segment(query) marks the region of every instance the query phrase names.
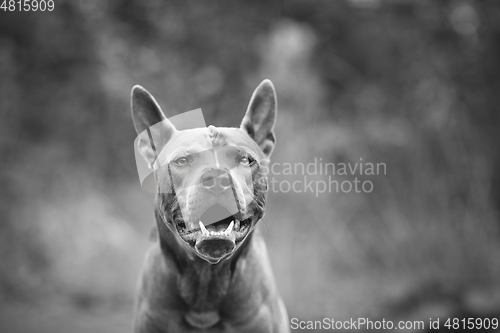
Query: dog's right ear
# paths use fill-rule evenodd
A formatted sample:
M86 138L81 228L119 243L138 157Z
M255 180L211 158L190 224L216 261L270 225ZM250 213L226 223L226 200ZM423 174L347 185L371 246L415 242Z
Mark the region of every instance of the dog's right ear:
M131 97L131 104L132 116L135 129L139 137L137 141L137 148L148 164L151 169L157 156L176 131L175 127L166 117L154 97L145 89L141 85L136 85L132 88Z
M250 101L245 115L240 126L260 147L266 156L269 158L274 148L276 141L274 130L277 112L277 100L274 86L270 80L266 79L255 89Z

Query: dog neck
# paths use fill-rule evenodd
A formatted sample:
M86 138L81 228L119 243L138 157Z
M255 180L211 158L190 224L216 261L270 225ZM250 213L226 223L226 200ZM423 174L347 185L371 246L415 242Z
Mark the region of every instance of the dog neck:
M184 301L189 311L199 313L216 312L219 308L230 288L234 271L238 260L246 255L249 242L251 241L252 235L251 233L240 247L231 257L221 261L217 264L212 264L198 257L192 250L186 251L185 245L182 242L164 222L157 210L155 213L157 222L158 236L164 258L169 261L173 261L178 271L177 288L179 295Z

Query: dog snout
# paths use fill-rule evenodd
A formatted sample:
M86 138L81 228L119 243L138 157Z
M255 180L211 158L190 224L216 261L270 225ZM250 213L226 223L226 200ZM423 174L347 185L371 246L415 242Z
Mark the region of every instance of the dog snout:
M226 171L213 169L208 171L204 172L201 178L201 182L205 188L221 192L230 188L231 184L230 176Z

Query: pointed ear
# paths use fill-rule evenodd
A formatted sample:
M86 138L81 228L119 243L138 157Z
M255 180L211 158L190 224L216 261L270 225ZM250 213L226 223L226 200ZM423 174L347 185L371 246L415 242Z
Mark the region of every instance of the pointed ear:
M274 132L274 128L277 112L277 100L274 87L271 81L266 79L256 88L250 100L248 108L240 126L260 147L266 156L269 157L273 151L276 141Z
M172 123L166 117L158 104L152 95L140 85L136 85L132 88L131 97L131 104L132 116L135 129L138 135L136 142L136 148L146 160L151 169L157 156L173 135L177 131Z

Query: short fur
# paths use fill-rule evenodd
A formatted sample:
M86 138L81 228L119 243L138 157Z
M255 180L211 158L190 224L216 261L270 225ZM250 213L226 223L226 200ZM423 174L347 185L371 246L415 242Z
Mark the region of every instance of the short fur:
M269 80L264 80L254 92L246 114L239 129L209 127L186 131L177 131L164 115L156 101L143 87L135 86L132 92L132 112L136 131L143 134L138 149L151 167L160 162L167 167L155 169L155 176L158 186L155 208L157 236L147 256L142 275L137 303L135 322L135 333L229 332L282 333L289 332L289 323L285 307L278 293L263 239L256 225L264 216L267 190L267 182L262 166L267 164L275 144L274 126L277 106L274 88ZM252 222L252 228L243 240L232 249L223 250L224 256L212 260L197 251L195 247L180 236L179 230L196 221L187 217L198 208L190 206L185 203L193 198L202 203L208 200L198 192L184 193L185 189L176 190L175 184L183 184L187 177L196 177L193 170L187 173L181 168L169 168L179 150L190 149L198 142L200 147L215 137L219 138L214 146L232 146L243 147L255 156L256 162L251 167L253 186L253 196L248 193L237 199L249 203L237 215ZM144 131L151 137L150 127L156 124L155 130L160 129L161 143L158 148L151 145ZM236 167L231 174L244 179ZM188 214L180 210L189 206Z

